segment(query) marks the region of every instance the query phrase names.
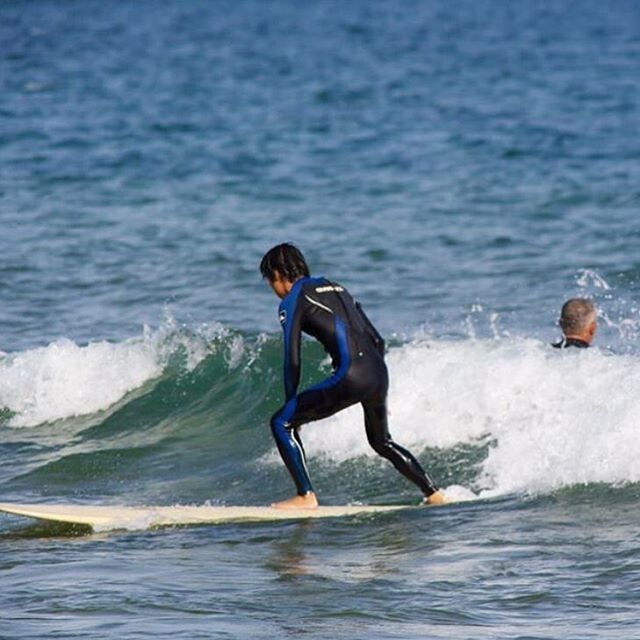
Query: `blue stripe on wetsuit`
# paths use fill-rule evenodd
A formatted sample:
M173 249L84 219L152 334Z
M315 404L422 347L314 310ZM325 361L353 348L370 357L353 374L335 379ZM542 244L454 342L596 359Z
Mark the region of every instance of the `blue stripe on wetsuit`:
M293 379L290 365L292 348L299 349L299 336L296 336L296 344L292 346L292 332L294 317L302 285L308 278L303 278L295 283L290 291L279 305L279 317L283 327L284 337L284 382L286 403L282 410L272 419L271 429L280 453L295 481L298 488L298 492L302 494L312 491L310 480L306 468L303 451L292 430L288 428L289 424L295 413L297 404L296 399L296 393L298 381ZM298 354L294 354L297 360L300 360ZM299 366L296 372L299 378Z
M351 357L349 351L349 347L346 326L342 319L337 316L335 318L335 327L336 335L340 356L340 366L330 377L314 386L308 390L320 390L329 388L339 383L346 375L351 363Z
M292 346L292 328L298 300L305 278L295 282L292 288L288 294L281 302L279 306L279 316L283 325L284 337L284 374L285 396L288 401L295 395L297 387L298 381L291 378L291 371L289 366ZM297 336L298 340L294 348L299 348L299 336Z

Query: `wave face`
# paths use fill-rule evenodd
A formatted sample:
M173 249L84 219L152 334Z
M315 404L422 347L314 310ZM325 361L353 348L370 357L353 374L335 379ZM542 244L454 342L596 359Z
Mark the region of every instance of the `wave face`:
M211 347L206 338L206 332L198 337L178 332L172 320L164 328L154 332L147 328L141 337L118 343L102 341L80 346L68 339L61 339L46 346L4 357L0 362L0 404L10 416L9 426L28 427L76 416L89 415L107 409L133 391L161 375L171 360L183 350L187 369L191 370L205 357Z
M3 435L1 480L5 493L97 494L120 499L167 501L261 502L291 489L269 435L268 418L281 402L281 339L263 334L250 336L219 326L190 329L171 323L120 343L97 342L82 346L65 339L0 360L0 401ZM389 402L391 432L395 439L415 452L441 485L460 498L497 496L512 493L544 493L575 485L594 483L622 484L638 482L640 400L634 391L640 384L640 360L634 355L616 355L594 348L587 351L559 351L535 340L503 338L455 340L415 339L391 348L387 358L391 379ZM302 433L317 490L340 499L396 498L413 495L414 490L367 447L360 408L353 407L335 416L303 428ZM328 362L317 345L305 342L303 386L327 376Z

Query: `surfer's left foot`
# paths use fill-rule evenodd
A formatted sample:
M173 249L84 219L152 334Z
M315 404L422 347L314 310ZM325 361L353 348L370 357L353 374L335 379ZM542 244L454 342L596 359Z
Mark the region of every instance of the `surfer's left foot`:
M314 492L309 492L303 495L297 495L290 499L274 503L270 506L281 509L316 509L318 506L318 501Z
M429 505L439 505L446 504L448 501L444 494L440 491L436 491L424 499L424 504Z

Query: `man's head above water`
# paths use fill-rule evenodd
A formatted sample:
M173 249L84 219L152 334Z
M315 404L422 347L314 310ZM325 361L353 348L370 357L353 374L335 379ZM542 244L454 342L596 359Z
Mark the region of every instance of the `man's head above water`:
M573 339L580 340L589 344L592 342L597 326L597 310L592 301L584 298L572 298L564 303L561 310L559 324L563 332L565 339Z

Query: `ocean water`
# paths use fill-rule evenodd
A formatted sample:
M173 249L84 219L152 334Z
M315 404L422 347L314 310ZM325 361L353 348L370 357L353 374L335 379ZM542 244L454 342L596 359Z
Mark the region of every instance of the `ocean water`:
M315 272L345 283L389 340L391 430L395 439L412 449L456 503L445 507L335 520L93 532L0 515L0 638L399 638L627 640L640 637L640 462L640 251L640 6L632 1L560 3L326 1L152 2L4 0L0 13L0 501L124 504L266 504L291 494L293 488L272 443L267 420L282 402L281 341L276 300L256 270L263 252L279 241L295 241ZM359 409L353 408L302 430L314 484L323 503L415 504L417 491L367 448ZM553 350L560 305L570 296L590 296L601 312L594 348L576 353ZM318 344L304 343L304 385L326 377L329 366Z

